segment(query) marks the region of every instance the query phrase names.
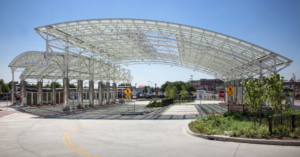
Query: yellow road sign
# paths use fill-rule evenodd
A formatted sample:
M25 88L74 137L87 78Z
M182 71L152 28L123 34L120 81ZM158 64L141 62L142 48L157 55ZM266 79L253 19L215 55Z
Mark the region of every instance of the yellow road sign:
M128 88L123 92L128 95L131 93L131 90Z
M194 91L192 91L193 96L194 95Z
M0 94L3 94L3 92L0 92Z
M130 95L126 95L126 98L130 98Z
M234 90L235 89L231 86L229 86L226 90L230 93L232 93Z
M160 92L158 92L158 95L160 95Z
M233 96L233 94L231 93L229 93L228 96Z

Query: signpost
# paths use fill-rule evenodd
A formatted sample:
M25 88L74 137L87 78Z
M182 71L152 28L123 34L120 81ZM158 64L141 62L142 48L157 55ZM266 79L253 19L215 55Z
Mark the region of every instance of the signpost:
M197 90L197 100L200 100L200 106L201 104L201 100L204 100L204 95L205 91L203 90Z
M232 86L230 86L226 89L228 93L229 98L231 96L232 98L234 89ZM233 101L233 100L232 99L232 101Z
M74 101L75 93L74 91L71 91L71 97L73 100L73 109L75 109L74 105Z
M133 99L137 99L136 98L137 91L135 89L131 92L133 96ZM135 111L135 100L134 102L134 113Z
M130 98L130 95L128 95L132 92L131 91L128 87L124 92L126 94L126 98ZM128 113L129 111L129 106L127 104L128 108Z
M20 98L22 95L21 93L18 93L17 96L18 97Z

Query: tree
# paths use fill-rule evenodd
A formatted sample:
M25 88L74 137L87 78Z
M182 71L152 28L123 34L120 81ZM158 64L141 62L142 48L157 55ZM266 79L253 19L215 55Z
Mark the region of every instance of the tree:
M74 84L69 84L69 88L76 88L78 87Z
M7 84L9 88L9 90L11 90L11 85L12 81L11 81ZM14 85L18 84L18 81L14 81Z
M152 87L151 86L150 90L153 94L154 91L154 88Z
M165 92L166 87L170 84L172 83L168 81L166 81L163 85L162 83L160 90L164 92Z
M165 96L169 98L170 98L170 89L171 88L167 87L165 89Z
M174 99L177 98L177 94L178 92L176 87L174 85L170 91L170 98Z
M180 87L183 89L180 91L181 97L183 99L187 99L189 95L188 95L187 91L184 86Z
M186 83L186 85L185 86L187 91L191 92L192 91L196 91L196 90L195 86L190 83Z
M145 85L142 91L144 94L148 92L148 87L146 86Z
M8 86L4 81L3 79L0 79L0 83L2 86L2 92L5 93L9 92L10 88Z
M245 88L243 99L244 97L244 99L243 103L252 114L259 109L261 109L262 105L266 98L264 92L264 83L260 79L254 78L256 79L251 79L249 78L247 82L245 81L243 81L243 84Z
M282 94L282 93L284 89L285 88L283 83L284 81L284 77L281 76L281 80L279 74L276 73L268 77L266 77L266 79L267 83L264 88L265 88L266 92L266 100L272 107L275 111L276 116L280 111L281 111L283 106L282 101L283 100L287 97L283 95ZM288 105L290 104L285 104Z
M47 85L43 86L43 88L51 88L51 85L49 84L45 84Z

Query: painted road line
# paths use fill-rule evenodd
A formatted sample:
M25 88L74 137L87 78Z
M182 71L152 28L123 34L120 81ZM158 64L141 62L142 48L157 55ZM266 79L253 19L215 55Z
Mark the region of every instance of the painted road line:
M101 122L101 120L94 122L84 125L74 128L66 132L63 136L63 141L66 146L70 149L79 154L83 156L90 157L90 156L94 157L98 157L97 156L89 153L79 148L72 143L70 137L73 132L77 131L77 130L90 125ZM66 141L66 137L67 135L68 142Z

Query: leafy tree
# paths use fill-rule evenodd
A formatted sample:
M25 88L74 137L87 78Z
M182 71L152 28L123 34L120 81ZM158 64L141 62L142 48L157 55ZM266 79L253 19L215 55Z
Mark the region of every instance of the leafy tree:
M177 94L178 92L176 87L174 85L170 91L170 98L174 99L177 98Z
M170 92L171 92L169 87L166 87L165 90L165 96L169 98L170 96Z
M0 79L0 83L2 86L2 92L5 93L9 92L10 88L8 86L4 81L3 79Z
M183 99L187 99L189 95L188 95L187 91L184 86L180 87L183 89L180 91L181 97Z
M270 105L271 103L272 108L274 109L276 114L280 114L279 113L282 109L283 106L282 101L283 100L287 97L283 95L282 94L282 93L285 87L284 86L283 81L284 77L281 76L281 80L279 74L276 73L270 76L271 77L266 77L267 84L265 85L266 95L267 96L266 100ZM290 104L285 104L288 105ZM287 103L289 103L288 101Z
M187 91L191 92L192 91L196 91L196 90L195 86L190 83L186 83L186 85L185 86Z
M117 85L119 86L130 86L132 84L128 84L123 83L121 84Z
M42 87L44 88L51 88L51 85L49 84L47 84Z
M11 90L11 85L12 81L11 81L7 84L9 88L9 90ZM18 84L18 81L14 81L14 85Z
M69 84L69 88L76 88L78 87L74 84Z
M144 86L143 90L142 91L144 94L148 92L148 86Z
M166 87L170 84L172 83L168 81L166 81L163 85L162 83L160 90L164 92L165 92Z
M154 92L154 88L152 86L150 89L151 92Z
M243 81L243 84L245 88L244 94L243 98L244 98L243 104L247 107L252 114L254 114L252 113L259 110L257 109L261 109L262 105L266 98L264 92L264 83L260 79L254 78L256 79L251 79L249 78L247 82L245 81Z

